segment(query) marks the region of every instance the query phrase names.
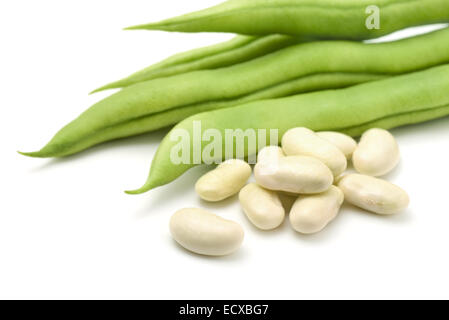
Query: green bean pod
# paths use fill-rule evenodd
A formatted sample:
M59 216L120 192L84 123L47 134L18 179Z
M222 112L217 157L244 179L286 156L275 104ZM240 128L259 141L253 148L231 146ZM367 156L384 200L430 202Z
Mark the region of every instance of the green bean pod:
M286 35L270 35L262 37L244 36L240 35L226 42L177 54L118 81L106 85L91 92L94 93L106 90L126 87L136 83L200 70L216 69L230 66L251 60L305 41L301 38L288 36Z
M24 154L35 157L62 157L78 152L96 144L109 140L126 137L151 131L163 124L167 126L196 113L215 109L235 106L245 102L291 95L312 90L322 90L327 88L316 80L322 75L330 83L329 88L345 87L349 84L348 75L352 75L365 81L385 76L397 75L427 68L449 62L449 28L436 32L396 42L376 44L367 44L345 41L326 41L305 43L283 49L263 57L230 67L214 70L198 71L175 76L147 81L130 86L94 105L57 133L51 141L40 151ZM160 123L155 125L154 117L159 117Z
M378 37L408 27L449 21L449 2L445 0L305 0L230 0L218 5L207 9L154 23L145 24L127 28L132 29L160 30L182 32L226 32L251 35L282 34L301 36L328 37L350 39L366 39ZM379 8L379 24L372 23L371 18Z
M179 123L163 140L154 158L148 180L142 188L134 191L128 191L129 194L139 194L171 182L196 165L193 160L194 144L194 123L200 123L202 132L211 129L219 130L222 140L217 141L223 148L223 155L225 148L225 130L244 130L252 129L279 130L279 139L288 130L294 127L307 127L315 131L337 131L353 136L358 136L368 129L374 127L388 129L409 124L417 123L449 115L449 64L423 71L359 85L345 89L318 92L278 99L259 101L235 107L198 114ZM184 129L190 139L190 164L175 165L170 158L173 148L179 143L179 139L171 135ZM244 144L246 156L258 151L253 149L248 150L248 144ZM201 141L201 153L209 142ZM221 161L222 157L215 159L211 158L215 161ZM261 141L263 146L266 141Z

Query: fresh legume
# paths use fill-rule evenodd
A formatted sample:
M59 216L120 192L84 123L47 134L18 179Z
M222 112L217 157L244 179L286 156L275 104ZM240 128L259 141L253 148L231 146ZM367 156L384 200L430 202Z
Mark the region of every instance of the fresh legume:
M275 146L268 146L266 147L265 147L259 151L257 156L257 160L259 164L269 165L277 162L280 158L285 157L285 155L281 147Z
M333 177L332 173L326 165L320 161L314 158L305 156L290 156L286 157L281 157L274 163L257 163L254 170L255 179L259 185L269 190L290 192L297 194L309 194L322 192L328 189L333 182Z
M305 94L287 98L261 101L251 103L232 108L203 113L193 116L177 125L173 130L182 129L187 131L193 138L193 125L196 121L200 121L204 130L211 128L220 131L224 140L225 130L242 129L278 129L280 138L288 129L300 126L306 127L316 131L337 131L353 136L358 136L370 128L382 128L387 129L431 120L449 115L449 64L424 71L360 85L345 89ZM161 144L152 164L152 168L146 183L142 188L128 192L132 194L142 193L159 186L169 183L177 178L196 164L174 165L170 160L170 151L175 144L171 139L169 133Z
M242 36L237 36L229 41L210 46L189 51L175 55L158 63L133 74L121 80L106 85L93 91L93 93L109 89L121 88L129 86L133 84L150 80L182 74L195 71L216 69L230 66L249 61L276 51L305 41L301 38L288 36L286 35L269 35L264 37Z
M305 196L301 196L297 199L290 212L290 221L293 228L298 232L305 234L313 234L321 231L332 221L336 218L343 203L344 199L343 192L337 187L331 186L328 191L320 194Z
M326 140L334 145L344 154L348 161L352 158L353 153L357 146L357 142L351 137L347 135L337 132L332 132L326 131L328 132L318 132L317 135L321 138Z
M254 183L251 183L244 187L239 194L239 199L244 212L250 221L258 228L264 230L273 230L280 226L283 222L285 218L285 211L280 199L276 192L265 189Z
M301 155L313 157L321 161L329 167L336 178L345 171L347 167L347 161L345 155L333 144L324 139L321 138L312 131L306 128L293 128L285 133L282 139L282 147L285 154L289 156L296 155Z
M345 195L345 200L350 203L356 206L371 212L383 215L389 215L398 213L406 209L409 204L409 197L405 191L390 182L369 176L357 174L350 174L341 179L338 185Z
M251 167L245 162L241 160L232 160L232 159L222 163L214 170L207 173L198 180L195 187L197 194L204 200L212 202L217 202L228 198L236 194L244 187L252 172Z
M240 225L232 221L227 220L201 209L196 209L191 208L180 210L173 215L170 221L170 230L173 237L178 243L186 249L195 253L203 255L216 256L221 256L228 255L238 250L243 242L244 232Z
M384 76L403 73L430 67L449 61L449 29L392 43L372 44L365 44L341 41L325 41L300 44L248 62L225 68L187 73L172 77L152 80L132 85L97 103L57 133L53 139L40 151L24 154L35 157L61 157L75 153L102 142L148 132L174 123L193 114L213 109L229 107L256 100L290 95L307 90L325 89L327 83L321 84L319 75L331 76L331 84L337 88L342 85L348 85L347 81L340 82L342 72L344 78L349 74L363 74L376 75Z
M381 129L375 128L369 130L363 134L360 142L353 156L353 164L355 169L360 173L372 176L382 176L392 171L398 164L400 160L400 154L399 147L394 137L388 131Z
M230 0L211 8L169 19L159 22L135 26L127 29L139 29L173 31L180 32L224 32L254 35L275 34L308 35L312 36L357 39L365 39L378 37L408 27L449 21L449 2L445 0L345 0L244 0ZM366 24L369 17L366 12L368 7L377 7L380 15L380 24L371 28Z

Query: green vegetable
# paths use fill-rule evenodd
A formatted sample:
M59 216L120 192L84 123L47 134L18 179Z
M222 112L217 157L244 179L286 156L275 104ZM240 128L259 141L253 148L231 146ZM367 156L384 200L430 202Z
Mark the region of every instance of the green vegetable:
M288 95L327 88L317 80L324 77L330 83L329 88L343 87L358 81L350 80L350 74L364 81L390 75L395 75L423 69L449 62L449 28L432 33L391 43L373 44L363 44L358 42L338 41L313 42L296 45L257 59L230 67L214 70L199 71L143 82L130 86L94 105L65 127L40 151L24 154L35 157L60 157L72 154L104 141L135 135L173 124L196 113L214 109L235 106L245 102Z
M300 43L305 41L299 38L283 35L270 35L264 37L238 36L229 41L206 47L193 50L175 55L160 62L131 75L124 79L111 83L93 91L93 93L109 89L122 88L137 83L154 79L195 71L221 68L245 62L268 54L281 49Z
M176 179L195 165L191 157L191 164L174 165L169 157L173 147L180 142L176 139L171 140L174 130L186 130L190 135L190 154L193 158L193 124L197 121L201 122L202 133L208 129L215 129L220 131L222 137L225 137L225 129L240 129L244 131L248 129L279 129L279 138L288 130L294 127L307 127L315 131L338 131L353 136L358 136L368 129L374 127L388 129L409 124L417 123L449 115L449 64L424 71L360 85L345 89L312 93L279 99L259 101L231 108L198 114L181 122L165 137L158 150L152 164L149 178L143 187L137 190L127 192L131 194L138 194L169 183ZM246 143L246 156L258 150L249 151ZM208 143L202 142L201 151ZM224 147L223 139L220 143Z
M227 32L251 35L284 34L304 36L345 38L350 39L366 39L378 37L408 27L449 21L449 1L445 0L306 0L230 0L214 7L159 22L135 26L127 29L141 29L188 32ZM380 9L380 24L378 29L368 29L366 22L371 26L370 15L374 12L366 9L374 5Z

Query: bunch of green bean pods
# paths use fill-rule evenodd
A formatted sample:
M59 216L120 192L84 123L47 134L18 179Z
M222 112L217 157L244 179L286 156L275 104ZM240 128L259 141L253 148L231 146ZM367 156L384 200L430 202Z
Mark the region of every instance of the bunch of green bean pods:
M449 62L449 28L425 35L390 43L373 44L345 41L328 41L305 43L283 49L257 59L230 67L214 70L198 71L134 84L94 105L65 127L40 151L23 154L35 157L58 157L70 155L102 142L152 131L159 128L168 126L197 113L215 109L235 106L247 102L263 99L282 97L303 92L343 87L357 83L424 69Z
M269 35L264 37L244 36L237 36L229 41L210 46L189 51L177 54L149 67L146 68L118 81L111 83L93 91L93 93L109 89L121 88L129 86L136 83L200 70L216 69L234 65L260 57L276 51L306 41L302 38L283 35Z
M175 130L182 129L189 133L193 140L193 125L196 121L200 121L202 131L213 129L220 131L223 138L227 129L263 129L267 130L278 129L280 138L290 128L301 126L317 131L329 130L342 132L356 137L368 129L375 127L389 129L395 127L422 122L449 115L449 65L443 65L428 70L359 85L345 89L317 92L280 99L259 101L231 108L203 113L191 117L178 124L166 137L161 144L153 161L149 177L145 185L141 189L127 192L133 194L138 194L166 184L176 179L195 165L192 158L191 164L174 165L170 158L172 148L177 144L179 139L172 139L171 134ZM194 141L190 142L192 157ZM205 143L203 141L200 150L204 150ZM249 154L247 144L245 153ZM220 144L225 145L224 139Z
M329 37L351 39L366 39L378 37L408 27L449 21L449 1L445 0L318 0L230 0L224 3L208 9L155 23L146 24L128 28L129 29L141 29L188 32L228 32L251 35L282 34L296 35L300 36ZM371 12L379 9L380 25L373 28L367 28L366 22Z

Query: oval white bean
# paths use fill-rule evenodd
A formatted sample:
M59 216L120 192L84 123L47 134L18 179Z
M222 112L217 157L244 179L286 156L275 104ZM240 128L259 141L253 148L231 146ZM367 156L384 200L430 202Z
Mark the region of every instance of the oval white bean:
M357 142L351 137L347 135L337 132L318 132L317 135L321 138L325 140L326 140L334 145L339 149L340 149L347 159L347 161L351 159L354 151L357 147Z
M295 128L286 132L282 139L282 146L284 153L288 156L298 155L314 157L321 161L330 168L334 176L338 176L344 172L347 167L347 160L344 154L336 146L322 138L312 131L306 128Z
M293 206L290 213L290 221L292 226L297 232L305 234L313 234L321 231L332 221L337 217L344 200L343 192L338 188L332 185L329 190L323 193L309 196L300 196Z
M245 162L241 160L228 160L219 165L216 169L209 172L200 178L197 182L195 188L198 195L204 200L212 202L221 201L237 194L246 183L251 175L252 171L251 167Z
M285 155L281 147L275 146L268 146L259 151L257 158L257 162L260 163L274 163L280 158L285 157Z
M251 183L244 187L239 194L239 199L242 207L249 220L258 228L264 230L271 230L275 229L281 225L285 218L285 211L281 201L277 193L269 190L267 190L254 183Z
M191 208L180 210L173 215L170 221L170 230L173 237L178 243L186 249L195 253L203 255L216 256L222 256L230 254L239 249L243 241L244 236L244 232L241 226L233 221L227 220L201 209L195 209Z
M371 129L363 134L360 142L353 155L353 164L355 169L359 172L363 174L377 177L385 175L393 170L398 164L400 160L400 154L399 147L395 139L388 131L381 129Z
M310 194L324 192L333 184L333 177L332 173L328 167L320 161L312 157L300 156L293 156L289 157L280 157L274 165L266 162L261 162L257 163L254 170L256 182L261 186L267 189L277 191L283 191L298 194Z
M346 201L356 206L371 212L384 215L389 215L398 213L406 209L409 204L409 197L406 192L399 187L389 182L374 177L358 174L350 174L341 179L338 185L343 192L345 196Z

